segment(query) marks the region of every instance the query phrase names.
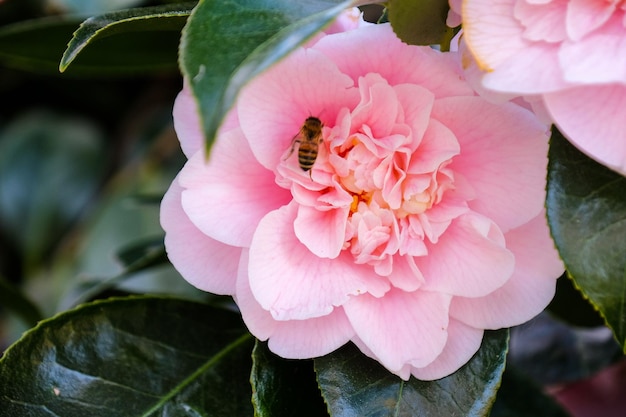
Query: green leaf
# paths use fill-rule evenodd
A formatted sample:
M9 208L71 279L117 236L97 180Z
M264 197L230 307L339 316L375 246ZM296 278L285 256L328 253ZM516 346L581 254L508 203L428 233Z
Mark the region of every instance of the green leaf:
M531 380L515 369L508 366L502 377L502 384L498 392L490 417L567 417L570 415L562 409L555 400L545 394L542 389Z
M0 306L14 312L27 324L32 327L40 320L43 318L42 314L37 306L20 291L3 278L0 276Z
M388 17L395 33L403 42L414 45L430 45L443 43L446 39L448 43L454 30L446 26L446 21L449 8L448 0L390 0L387 5L388 9Z
M170 69L176 65L176 53L181 31L196 2L188 2L168 5L131 9L108 13L88 19L82 23L68 44L59 66L61 72L65 71L84 50L88 46L92 46L90 54L85 53L85 59L80 65L84 67L102 66L109 70L129 69L142 70Z
M488 414L495 397L505 365L506 354L508 347L508 330L486 331L480 349L469 362L452 375L436 381L422 381L412 378L407 382L390 373L375 361L364 356L357 348L350 344L331 354L315 360L315 365L321 390L333 417L354 416L364 417L393 415L397 417L422 416L484 416Z
M283 359L270 352L266 343L257 341L252 355L253 363L251 377L253 392L252 400L255 408L255 417L272 417L276 416L285 417L316 417L327 416L326 407L316 383L313 361L309 360L289 360Z
M549 223L556 245L569 273L577 286L589 299L600 312L622 347L626 353L626 269L626 187L626 178L591 160L573 146L554 127L552 134L549 156L547 196L547 214Z
M153 415L192 416L218 415L229 416L251 416L249 376L252 338L247 332L238 314L191 302L155 297L135 297L95 302L78 308L42 322L11 347L0 361L0 408L5 416L42 416L85 417L149 416Z
M201 0L190 17L185 27L181 41L180 58L181 67L198 102L208 150L212 144L222 119L233 105L241 88L251 79L281 59L328 24L342 11L353 3L345 0L316 0L301 2L290 0L236 0L222 1Z

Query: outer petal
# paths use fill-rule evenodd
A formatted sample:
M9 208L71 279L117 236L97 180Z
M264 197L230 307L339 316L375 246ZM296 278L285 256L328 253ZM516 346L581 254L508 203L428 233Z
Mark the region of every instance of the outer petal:
M469 203L472 209L495 221L504 232L527 222L541 211L544 203L548 144L547 128L543 125L528 111L513 104L493 105L477 97L460 97L436 100L432 116L440 121L456 135L461 147L460 155L454 158L451 168L463 175L473 188L477 198Z
M169 259L175 267L188 282L202 290L217 294L234 294L238 262L241 255L241 249L218 242L203 234L188 218L181 205L181 193L182 189L176 178L163 198L160 212L161 224L166 233L165 240L165 245Z
M476 298L455 297L452 301L451 308L451 316L471 326L484 329L496 329L518 325L532 318L546 307L554 295L557 278L563 273L564 269L550 237L544 212L530 222L506 234L507 246L516 256L516 268L512 276L503 287L484 297Z
M409 46L401 42L393 32L389 24L380 24L362 28L357 31L350 31L321 39L313 48L322 52L338 65L339 69L350 76L356 82L358 78L369 73L378 73L392 85L408 83L420 85L431 91L438 97L454 95L474 95L473 91L462 78L461 72L455 54L443 54L432 49Z
M234 129L220 136L211 153L211 161L207 164L203 152L197 152L188 162L181 172L179 181L184 188L182 202L185 211L193 223L208 236L230 245L244 247L249 246L254 232L261 218L268 212L289 202L291 198L288 192L276 185L274 173L264 168L255 159L240 129Z
M276 320L300 320L329 315L336 306L344 304L351 296L370 292L377 296L382 296L389 288L389 282L378 276L367 266L355 265L350 254L344 251L338 258L332 259L319 258L308 250L294 235L293 225L296 214L296 204L292 203L270 213L263 218L254 236L250 250L250 263L249 267L250 285L254 296L265 310L269 311Z
M244 249L239 268L239 275L237 281L237 293L235 298L247 327L258 338L262 340L269 340L268 346L275 353L285 358L300 359L322 356L335 350L350 340L354 332L342 308L336 308L327 316L305 320L278 321L256 301L249 286L248 267L248 251Z
M461 216L454 221L436 244L429 246L429 255L416 258L417 265L425 277L425 281L421 289L429 291L436 291L448 294L465 296L470 297L483 296L502 286L510 277L513 272L515 262L513 254L504 247L504 239L500 231L490 220L474 214L467 214Z
M470 360L480 347L484 331L466 325L458 321L451 319L448 326L448 337L447 342L441 354L431 363L423 367L414 367L411 371L412 375L421 380L434 380L442 378L453 373Z
M354 84L352 80L337 69L336 65L317 51L310 49L299 49L290 55L283 61L251 82L241 94L238 103L238 113L242 129L249 140L253 152L261 164L270 170L274 170L298 133L307 117L312 116L319 117L322 122L328 124L334 123L337 114L342 107L352 108L359 101L358 90L351 88Z
M203 138L204 138L201 127L198 111L198 107L187 83L186 82L183 88L178 95L174 103L173 112L173 116L174 126L184 154L189 158L195 153L202 148Z
M380 299L365 294L351 299L344 307L347 315L354 328L359 339L383 365L393 373L399 374L408 362L421 367L431 362L441 353L447 339L449 295L423 291L408 293L397 289L393 289Z
M626 176L626 123L626 86L618 84L611 84L603 86L590 86L580 87L544 96L546 106L562 133L575 145L590 157L620 173Z
M197 104L186 79L183 88L176 98L173 109L173 118L174 126L184 154L189 158L198 151L204 148L204 136L199 117ZM220 132L226 132L238 126L237 114L233 110L227 115L220 128Z

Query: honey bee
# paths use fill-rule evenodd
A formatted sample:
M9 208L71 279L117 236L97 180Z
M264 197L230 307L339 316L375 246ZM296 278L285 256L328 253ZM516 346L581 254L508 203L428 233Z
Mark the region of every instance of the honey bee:
M298 134L293 138L291 148L287 158L294 152L295 145L299 143L298 152L298 160L300 168L305 172L311 170L317 158L318 154L319 144L323 141L322 132L323 125L319 118L315 117L308 117L305 121Z

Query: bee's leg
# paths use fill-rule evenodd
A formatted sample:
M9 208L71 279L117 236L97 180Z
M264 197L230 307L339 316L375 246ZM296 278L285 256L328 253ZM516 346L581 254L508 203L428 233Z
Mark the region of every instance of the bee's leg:
M288 154L283 160L285 160L289 158L293 153L294 152L296 143L300 143L301 142L298 138L297 136L293 139L292 144L290 150Z

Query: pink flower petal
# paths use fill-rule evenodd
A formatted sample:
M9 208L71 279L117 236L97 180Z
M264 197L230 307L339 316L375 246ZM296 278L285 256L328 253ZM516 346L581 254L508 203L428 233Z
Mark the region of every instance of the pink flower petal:
M540 4L533 4L522 0L516 2L514 10L514 16L524 27L524 31L523 35L525 39L536 41L556 42L564 40L567 36L565 23L569 0L556 0Z
M448 326L448 336L446 345L440 355L431 363L423 367L414 367L411 371L412 375L421 380L434 380L442 378L449 375L457 370L463 365L468 362L480 347L484 331L466 325L456 320L450 319Z
M321 39L313 48L322 52L338 65L339 69L350 76L356 82L368 73L379 73L391 86L408 83L420 85L431 91L438 97L454 95L473 95L473 91L469 87L462 79L460 68L455 62L454 54L444 54L428 48L409 48L396 37L389 24L381 24L362 28L357 31L350 31Z
M510 277L513 272L515 262L513 254L504 247L504 238L498 228L488 219L476 214L468 213L454 220L450 226L435 245L429 245L429 255L416 258L416 263L425 278L425 282L422 286L421 290L441 292L447 294L471 297L483 296L502 286Z
M370 292L376 296L382 296L389 288L389 283L377 275L367 266L355 265L350 254L345 251L338 257L334 259L319 258L298 241L293 230L293 224L296 215L297 205L292 203L266 215L259 224L250 248L250 262L249 266L250 284L254 296L265 310L269 310L276 320L300 320L329 315L334 308L345 303L351 296ZM310 233L324 232L317 230Z
M449 295L423 291L409 293L393 289L380 299L367 294L352 298L344 307L346 313L358 337L362 341L381 364L394 373L399 373L408 362L416 366L424 366L433 361L441 352L447 340Z
M512 276L505 285L486 296L477 298L469 298L457 297L453 298L451 306L451 316L471 326L484 329L496 329L514 326L522 323L530 319L542 311L549 303L555 292L556 279L563 273L564 269L549 233L544 212L528 223L506 234L507 246L515 255L516 267Z
M235 294L235 284L237 273L237 266L242 249L223 244L206 236L188 219L181 205L181 193L182 189L176 178L163 198L160 216L161 225L166 232L165 243L168 257L174 266L186 280L199 289L217 294L230 295Z
M181 145L182 150L187 158L191 158L193 154L204 149L204 136L198 112L197 102L193 96L187 80L185 80L184 86L175 101L173 109L173 116L174 126ZM238 126L238 121L236 111L230 111L225 118L220 128L220 132L226 132Z
M181 172L179 182L185 189L182 196L182 203L185 211L193 223L204 233L214 239L233 246L249 246L254 232L261 218L268 212L287 203L291 198L288 192L276 185L274 173L263 168L254 158L245 138L239 129L235 129L221 135L213 149L210 163L206 162L203 152L198 152L190 159Z
M573 84L614 83L624 84L626 77L626 55L615 51L626 51L626 31L620 17L617 13L604 27L576 42L567 41L562 44L558 55L560 66L563 70L565 80Z
M626 176L626 126L624 122L626 118L626 86L619 84L612 84L603 86L583 86L560 92L545 95L544 99L547 108L562 133L576 146L583 152L597 161Z
M305 320L279 321L275 320L269 312L263 309L254 297L249 285L248 272L248 251L244 250L238 276L236 301L241 310L243 319L252 334L261 340L269 339L268 346L275 353L285 358L302 359L322 356L331 352L348 342L355 333L341 308L335 308L329 315Z
M318 117L324 123L332 124L342 106L352 108L359 100L357 89L351 88L355 85L350 78L339 72L335 64L318 52L310 49L306 50L299 49L290 55L281 63L253 80L241 94L237 106L242 130L249 139L254 155L263 166L270 170L274 170L298 133L307 117L312 116Z
M321 258L333 259L339 256L345 242L345 233L349 210L349 206L342 209L334 209L326 211L321 211L316 208L299 205L298 212L294 224L294 231L299 241L307 247L312 253Z
M617 2L613 1L567 0L567 16L566 20L567 26L567 32L570 38L574 41L579 41L586 35L601 27L605 23L606 23L616 10Z
M462 4L462 8L464 39L472 53L476 58L481 69L489 72L500 66L503 62L527 49L530 44L523 39L524 28L514 16L514 7L517 0L465 0Z
M178 95L175 101L173 109L173 116L174 126L184 154L189 158L199 150L201 149L204 141L204 137L201 126L197 104L187 83L186 82L184 87Z
M545 126L538 122L531 113L514 104L507 104L496 106L476 97L460 97L447 99L437 100L433 110L433 117L441 122L454 133L461 146L461 154L454 158L451 168L462 176L471 185L476 196L475 200L469 202L470 208L494 220L504 232L525 223L542 210L545 196L545 180L547 161L548 139Z

